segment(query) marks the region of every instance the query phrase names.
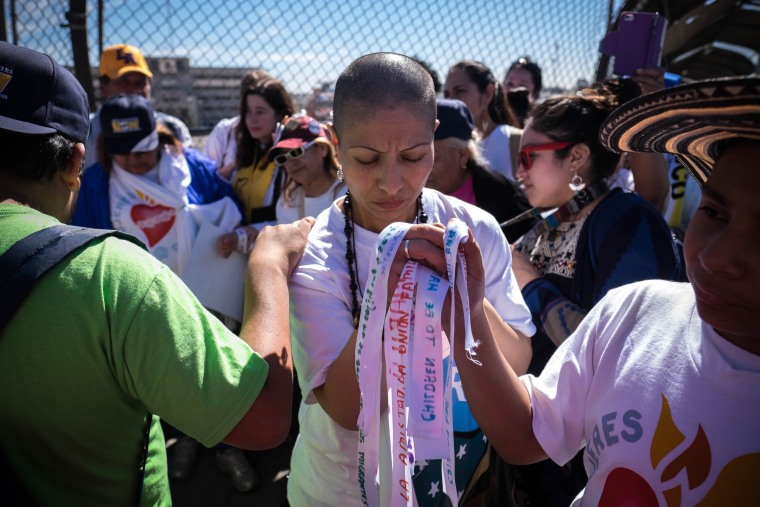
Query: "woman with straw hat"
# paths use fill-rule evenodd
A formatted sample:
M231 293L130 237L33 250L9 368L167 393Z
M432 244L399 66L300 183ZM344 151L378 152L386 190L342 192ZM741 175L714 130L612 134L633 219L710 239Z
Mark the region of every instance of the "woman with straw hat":
M760 460L760 335L757 316L760 312L760 241L760 202L755 194L760 182L757 160L760 154L760 78L736 78L693 83L640 97L614 111L601 127L601 143L616 151L672 153L678 157L703 186L702 202L687 230L684 245L689 284L650 280L613 289L587 316L573 335L557 350L540 376L517 376L507 361L487 362L480 367L460 362L464 389L477 420L501 455L513 463L531 463L548 458L564 464L585 446L583 461L590 480L573 505L667 505L675 501L682 505L747 505L755 503L760 492L755 476ZM485 326L480 337L486 350L497 350ZM476 272L484 268L475 255L467 263ZM454 357L464 357L464 350L457 349Z

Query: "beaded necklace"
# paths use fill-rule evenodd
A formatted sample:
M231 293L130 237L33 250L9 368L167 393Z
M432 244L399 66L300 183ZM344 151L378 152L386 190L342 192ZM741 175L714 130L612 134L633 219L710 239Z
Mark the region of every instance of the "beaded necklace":
M359 285L358 278L358 268L356 254L355 236L353 228L353 215L350 191L347 191L343 202L344 208L344 221L345 219L344 232L346 235L346 252L345 257L348 263L350 279L350 287L352 295L352 311L354 329L358 328L359 319L361 308L358 302L357 292L363 299L363 294ZM423 208L422 203L422 196L421 192L417 199L416 208L416 219L418 223L428 223L428 217Z

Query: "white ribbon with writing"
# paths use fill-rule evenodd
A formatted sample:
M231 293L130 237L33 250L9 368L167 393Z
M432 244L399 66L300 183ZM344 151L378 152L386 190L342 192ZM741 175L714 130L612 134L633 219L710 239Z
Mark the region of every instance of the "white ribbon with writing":
M403 237L411 225L404 223L394 223L385 228L378 237L375 245L376 255L368 276L358 325L355 358L355 367L360 390L360 410L357 424L359 431L358 456L358 481L363 505L379 506L379 492L377 487L379 467L380 419L380 398L382 363L382 336L387 294L387 281L390 268L394 257Z
M459 244L468 237L468 228L462 221L452 220L443 235L447 261L448 285L428 268L410 260L405 266L386 312L388 274L394 258L411 224L393 223L381 232L376 243L376 255L368 277L359 323L355 356L355 367L360 390L359 436L357 461L359 486L363 504L372 507L380 505L405 506L416 504L411 479L414 460L442 459L443 489L455 506L458 502L454 470L455 463L452 401L453 354L446 356L448 374L443 377L444 365L441 325L441 315L446 292L459 290L464 310L465 346L469 354L474 355L475 343L471 333L466 283L466 267L463 254L458 254ZM379 485L381 438L387 438L390 451L388 480ZM381 419L381 400L389 405L385 433ZM381 365L385 365L386 395L381 394ZM455 309L452 303L451 330L455 324ZM450 348L454 351L454 337L450 336Z
M416 459L442 459L448 456L425 443L422 439L429 439L434 443L441 437L443 429L444 393L440 390L440 380L443 376L443 348L440 311L449 287L447 281L432 271L423 267L418 274L418 285L425 290L418 290L415 304L413 323L416 337L423 338L413 340L411 358L414 374L408 377L410 395L415 397L409 402L422 410L409 413L408 434L415 437Z
M407 414L410 406L407 402L407 378L418 374L410 369L410 338L412 331L411 322L418 263L409 261L404 267L391 300L385 321L383 342L386 368L386 384L388 388L389 424L392 483L392 493L390 505L412 505L414 493L411 480L412 470L409 457L409 444L407 432Z
M467 269L465 256L459 249L460 244L467 241L469 233L467 225L459 220L451 220L444 234L444 250L446 255L447 273L453 297L455 288L458 289L463 307L465 332L465 342L464 346L469 358L478 364L473 358L477 345L472 334L471 325L469 301L467 285ZM451 304L451 328L454 329L455 304ZM463 283L456 285L456 276L461 279ZM451 345L451 350L454 350L452 336Z

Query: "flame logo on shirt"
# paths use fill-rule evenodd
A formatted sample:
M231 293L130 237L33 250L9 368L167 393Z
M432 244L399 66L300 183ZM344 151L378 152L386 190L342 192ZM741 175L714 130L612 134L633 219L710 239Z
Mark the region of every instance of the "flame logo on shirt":
M663 394L661 412L650 449L651 466L655 470L660 464L667 463L661 471L661 485L651 485L635 471L625 468L616 468L607 476L599 503L599 507L626 506L641 506L660 505L655 487L661 492L668 507L681 507L684 493L702 486L708 478L713 464L709 439L700 424L687 448L679 454L672 456L674 450L688 439L674 423L668 399ZM760 452L736 457L724 466L711 488L696 505L702 507L734 505L749 505L760 497L760 482L754 477L760 466ZM731 427L724 430L730 433Z

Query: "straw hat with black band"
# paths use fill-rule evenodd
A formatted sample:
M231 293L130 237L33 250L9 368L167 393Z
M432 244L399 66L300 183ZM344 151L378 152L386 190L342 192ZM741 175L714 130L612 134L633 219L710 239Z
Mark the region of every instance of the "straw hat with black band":
M724 141L736 138L760 140L760 77L740 78L735 77L701 81L667 89L639 97L626 103L611 113L600 129L600 139L603 146L615 152L653 152L674 154L702 186L710 176L714 164L720 154Z

